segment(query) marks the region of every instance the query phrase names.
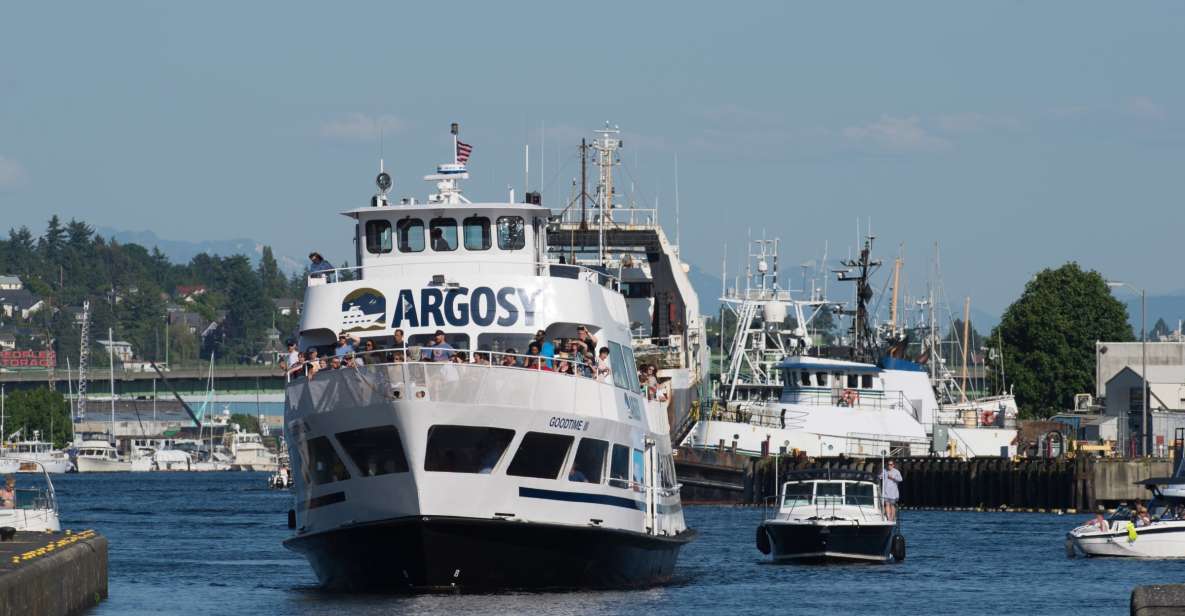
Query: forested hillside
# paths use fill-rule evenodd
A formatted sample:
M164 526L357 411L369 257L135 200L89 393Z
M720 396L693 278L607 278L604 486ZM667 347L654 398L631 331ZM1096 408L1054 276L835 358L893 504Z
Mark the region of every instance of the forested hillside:
M50 348L56 351L58 366L64 368L67 356L76 365L79 351L78 309L86 298L90 300L92 356L95 365L107 365L107 354L98 343L112 327L115 339L129 342L137 359L163 362L167 345L171 364L196 363L214 353L217 361L238 363L262 360L261 352L275 344L274 326L282 340L291 336L299 319L295 309L283 315L273 300L303 297L304 276L284 277L269 246L264 248L258 267L253 268L247 256L199 254L186 264L171 263L157 248L120 243L98 236L90 225L77 220L63 223L55 214L39 237L25 227L10 230L7 239L0 239L0 274L18 276L26 290L44 302L26 317L0 314L0 333L12 334L17 348L32 349Z

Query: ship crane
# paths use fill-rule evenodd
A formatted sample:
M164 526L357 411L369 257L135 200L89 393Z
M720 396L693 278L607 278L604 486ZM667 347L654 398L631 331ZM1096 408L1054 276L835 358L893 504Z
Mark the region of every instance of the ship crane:
M90 307L89 300L84 300L82 307L80 342L80 352L77 396L74 421L79 422L85 419L87 387L87 370L89 362Z

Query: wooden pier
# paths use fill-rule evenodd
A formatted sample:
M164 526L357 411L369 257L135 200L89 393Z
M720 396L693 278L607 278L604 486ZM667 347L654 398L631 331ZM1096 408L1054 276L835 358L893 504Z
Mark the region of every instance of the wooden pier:
M93 531L74 532L66 531L53 533L31 532L19 532L9 541L0 541L0 616L78 615L107 598L108 582L107 539Z

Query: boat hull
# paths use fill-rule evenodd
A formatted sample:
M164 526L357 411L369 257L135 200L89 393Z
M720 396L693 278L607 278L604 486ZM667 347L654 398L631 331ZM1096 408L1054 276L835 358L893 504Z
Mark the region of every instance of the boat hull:
M1170 558L1185 559L1185 522L1176 522L1162 527L1138 528L1134 541L1129 537L1125 528L1118 532L1069 532L1067 538L1078 551L1086 556L1099 557Z
M95 458L79 456L76 461L78 472L130 472L132 469L132 463L127 461L118 460L112 460L101 458Z
M892 541L896 533L896 526L892 524L834 524L803 522L787 522L767 521L761 525L769 537L771 554L775 561L826 562L886 562L891 560Z
M689 530L675 536L665 537L603 528L452 517L413 516L290 538L284 545L307 558L325 589L344 591L391 591L414 592L526 589L619 588L645 587L665 583L672 577L678 552L696 534Z

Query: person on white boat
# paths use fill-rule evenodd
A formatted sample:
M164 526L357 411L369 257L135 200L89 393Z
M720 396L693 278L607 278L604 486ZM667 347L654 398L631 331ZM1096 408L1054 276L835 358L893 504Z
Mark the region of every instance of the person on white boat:
M287 343L287 354L285 367L290 371L294 370L301 362L300 352L297 350L295 341L289 340Z
M327 282L333 282L332 270L334 269L332 265L324 260L319 253L314 251L309 254L310 264L309 270L311 278L325 278Z
M15 509L15 479L11 474L6 477L4 488L0 488L0 508L7 509Z
M544 358L546 364L550 369L553 365L552 359L555 354L556 350L554 343L545 339L545 330L538 330L535 335L534 339L534 343L539 345L539 350L537 354Z
M454 349L445 339L445 333L441 330L435 330L433 344L425 348L422 352L422 359L426 361L445 362L451 359Z
M334 355L338 357L343 357L355 352L355 348L358 343L358 338L349 335L344 331L339 334L337 346L334 350Z
M610 351L608 347L601 347L599 351L599 359L597 365L597 380L604 383L611 383L612 375L612 370L610 360Z
M1150 525L1152 522L1150 515L1146 507L1142 504L1138 504L1133 517L1133 522L1137 528L1144 527Z
M885 516L891 521L895 521L896 515L896 505L899 498L899 490L898 485L903 479L901 472L895 468L895 462L892 460L888 460L885 468L882 473L882 497L884 501Z
M1109 526L1105 518L1102 513L1096 513L1095 517L1086 523L1085 525L1095 527L1101 532L1105 532L1109 530Z

